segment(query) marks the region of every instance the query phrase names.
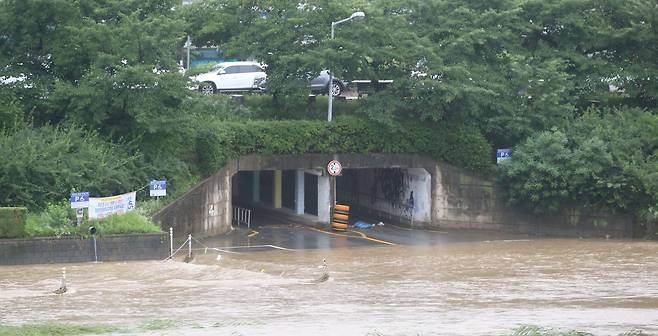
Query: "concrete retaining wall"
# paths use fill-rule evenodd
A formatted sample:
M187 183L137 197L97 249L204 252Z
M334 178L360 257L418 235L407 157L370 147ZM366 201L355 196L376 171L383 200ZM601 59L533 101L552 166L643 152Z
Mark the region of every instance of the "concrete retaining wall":
M494 230L539 235L563 236L572 237L594 237L631 238L633 234L633 217L628 215L614 215L602 210L572 208L555 215L537 215L524 210L507 206L501 197L502 193L492 182L475 176L455 167L448 165L442 164L436 166L433 175L437 181L433 188L433 218L432 225L444 228Z
M163 228L174 227L174 236L179 237L189 234L217 235L231 231L232 199L231 177L239 171L280 170L304 169L322 171L330 160L338 159L345 169L391 168L414 169L423 169L429 173L429 178L425 180L431 192L430 208L430 220L420 220L414 223L415 227L430 228L480 229L546 235L581 237L607 237L620 238L633 237L633 220L631 216L613 215L604 211L581 209L573 209L557 215L549 216L535 215L519 209L506 206L500 197L501 193L491 181L478 177L463 170L422 156L410 154L309 154L297 155L248 156L232 161L217 173L202 182L153 217ZM416 185L417 198L423 192ZM405 215L401 212L397 217L404 219ZM389 218L396 218L396 214L389 214Z
M232 210L232 195L231 178L237 171L235 160L215 174L198 184L178 199L157 213L153 218L165 230L172 226L175 237L180 237L190 234L214 235L226 233L231 230Z
M330 160L339 159L344 168L366 168L381 167L424 168L428 171L434 166L435 162L419 155L395 154L306 154L304 155L278 155L264 156L254 155L242 157L230 162L216 173L198 184L178 199L164 208L153 216L154 220L159 223L163 229L173 228L175 237L183 237L188 234L203 235L214 235L226 233L231 231L232 213L232 194L231 177L239 171L286 170L304 169L322 171ZM320 195L320 199L329 195ZM323 212L327 209L318 209Z
M49 238L15 239L6 239L0 240L0 265L40 264L53 263L66 263L94 261L93 239L47 237ZM162 233L152 234L97 236L98 261L147 260L161 260L169 256L169 241L168 234Z

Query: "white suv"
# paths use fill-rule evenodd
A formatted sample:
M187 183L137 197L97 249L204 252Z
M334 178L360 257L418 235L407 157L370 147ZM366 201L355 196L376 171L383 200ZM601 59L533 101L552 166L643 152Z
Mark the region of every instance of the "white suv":
M205 94L211 94L217 92L263 91L266 78L266 74L264 70L264 66L256 62L224 62L214 66L210 72L191 77L193 81L199 82L198 89Z

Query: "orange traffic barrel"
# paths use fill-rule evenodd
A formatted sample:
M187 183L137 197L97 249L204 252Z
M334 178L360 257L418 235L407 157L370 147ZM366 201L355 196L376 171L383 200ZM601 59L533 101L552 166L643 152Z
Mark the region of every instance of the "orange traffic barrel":
M348 225L349 224L342 223L332 222L332 229L335 230L340 231L344 231L347 229Z
M334 211L332 223L332 230L344 231L347 229L349 222L349 212L350 206L341 204L335 204Z
M335 207L335 211L347 214L349 213L350 207L349 205L336 204Z
M334 221L343 223L347 223L349 218L350 217L346 214L336 213L334 215Z

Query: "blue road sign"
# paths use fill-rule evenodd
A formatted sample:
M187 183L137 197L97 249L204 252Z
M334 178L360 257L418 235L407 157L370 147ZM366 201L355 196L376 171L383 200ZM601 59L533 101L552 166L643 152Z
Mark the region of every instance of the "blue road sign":
M166 196L166 180L160 180L162 181L154 180L149 183L150 196Z
M89 207L89 192L75 192L71 193L70 198L71 208L78 209L85 208Z
M500 163L501 161L506 159L512 156L512 150L510 149L497 149L496 158L497 163Z

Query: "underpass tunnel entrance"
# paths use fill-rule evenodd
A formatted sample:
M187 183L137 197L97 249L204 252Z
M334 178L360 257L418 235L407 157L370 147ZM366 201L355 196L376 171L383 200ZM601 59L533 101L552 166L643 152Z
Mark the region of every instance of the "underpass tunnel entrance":
M240 171L232 177L232 206L258 210L253 217L258 219L266 210L269 215L290 215L304 222L311 224L316 222L330 223L334 194L336 203L350 205L350 224L359 219L368 222L384 222L408 225L420 225L431 222L431 176L424 168L347 168L342 170L342 176L332 177L320 169ZM335 177L335 190L332 182ZM268 223L256 223L263 226Z
M365 168L361 169L343 169L342 176L336 177L336 203L350 205L350 225L355 220L373 221L377 222L381 221L412 226L431 222L431 176L424 168Z
M293 215L308 215L318 217L315 221L323 221L319 216L325 216L328 221L329 211L329 177L322 175L322 170L302 169L295 170L272 170L250 171L240 171L231 178L232 190L232 206L250 209L257 208L261 210L275 210L280 209L282 213L287 213ZM317 211L321 208L325 211Z

